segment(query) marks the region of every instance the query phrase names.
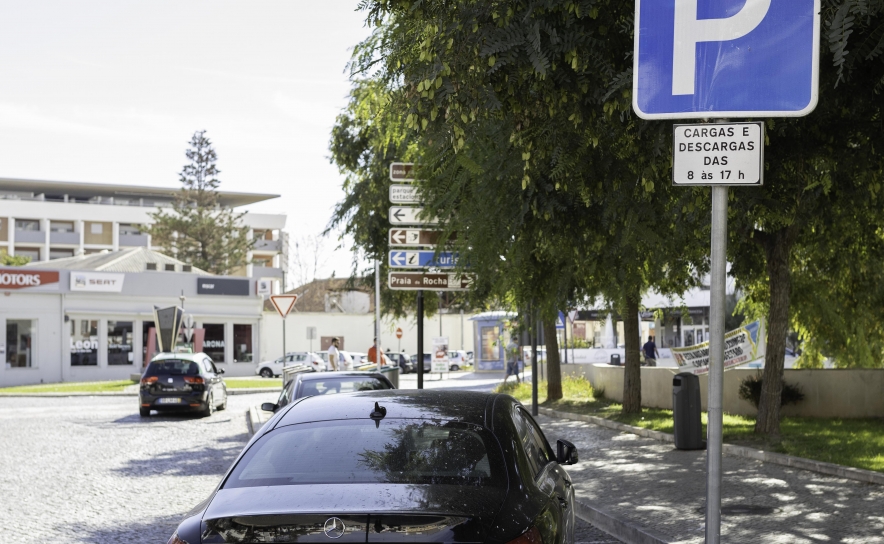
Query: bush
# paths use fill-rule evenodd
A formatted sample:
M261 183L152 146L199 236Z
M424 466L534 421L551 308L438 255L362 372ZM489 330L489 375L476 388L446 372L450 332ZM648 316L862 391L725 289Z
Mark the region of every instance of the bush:
M761 374L748 377L741 382L738 394L740 398L749 402L757 409L759 405L763 381ZM805 396L799 386L784 382L781 398L781 406L799 403L804 400Z

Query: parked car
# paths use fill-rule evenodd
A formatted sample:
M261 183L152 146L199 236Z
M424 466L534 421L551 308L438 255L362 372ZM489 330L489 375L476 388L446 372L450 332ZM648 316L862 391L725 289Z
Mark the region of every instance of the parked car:
M387 357L391 364L399 366L401 373L408 373L414 371L413 366L409 358L403 353L388 352L384 354L386 358Z
M209 417L216 409L224 410L227 406L227 389L221 375L225 371L217 369L210 357L203 353L186 354L182 353L160 353L153 358L142 375L139 392L139 412L142 417L148 417L153 409L159 412L168 411L193 411Z
M257 365L255 372L256 374L266 378L277 377L281 375L284 367L295 365L309 364L316 371L326 371L326 364L319 355L309 352L289 352L285 356L272 361L266 361Z
M424 373L429 373L431 369L431 353L423 353L423 359ZM410 361L414 370L412 371L417 372L418 367L417 360L417 354L412 354L410 357Z
M466 352L462 350L454 350L449 352L449 369L452 371L457 371L464 367L470 364L468 360Z
M564 465L576 464L579 454L572 443L560 439L553 450L538 425L522 405L510 396L490 393L435 390L386 390L337 395L320 395L299 399L282 408L259 429L223 477L219 486L181 521L169 543L228 542L301 542L337 539L341 542L467 542L563 544L575 542L575 491Z
M263 403L261 408L270 411L275 411L296 399L308 396L343 393L384 389L395 389L394 385L381 373L365 372L325 372L321 373L314 373L298 374L285 384L279 398L276 403Z

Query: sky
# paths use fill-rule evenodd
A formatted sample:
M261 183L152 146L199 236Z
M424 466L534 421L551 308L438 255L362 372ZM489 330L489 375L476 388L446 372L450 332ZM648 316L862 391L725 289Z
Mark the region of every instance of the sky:
M252 212L288 214L286 230L294 237L319 235L327 226L334 204L343 198L342 177L329 160L328 141L335 118L346 104L350 83L346 67L354 46L370 34L355 0L287 1L149 0L1 1L0 6L0 177L179 187L178 174L184 166L187 143L196 130L206 130L217 152L221 190L278 194L282 197L248 207ZM354 258L346 240L339 251L337 235L324 242L322 276L349 274Z

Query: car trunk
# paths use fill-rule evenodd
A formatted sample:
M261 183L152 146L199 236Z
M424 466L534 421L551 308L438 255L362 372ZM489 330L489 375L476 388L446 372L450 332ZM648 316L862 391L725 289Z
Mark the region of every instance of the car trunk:
M202 543L303 542L328 542L330 536L341 542L482 542L488 525L493 521L506 496L506 490L490 487L443 485L379 484L333 484L250 487L219 490L204 515L206 526Z

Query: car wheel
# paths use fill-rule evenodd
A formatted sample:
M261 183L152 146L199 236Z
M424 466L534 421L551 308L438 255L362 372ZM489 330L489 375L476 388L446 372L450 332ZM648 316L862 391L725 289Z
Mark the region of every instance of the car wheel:
M209 417L215 412L214 394L210 392L208 399L207 398L206 408L199 413L204 417Z
M456 365L451 365L450 370L453 371L457 371L459 370L459 366L455 364Z
M272 378L273 376L273 371L268 368L263 368L260 373L260 375L264 378Z
M142 407L139 408L139 413L141 417L149 417L150 415L150 408Z

